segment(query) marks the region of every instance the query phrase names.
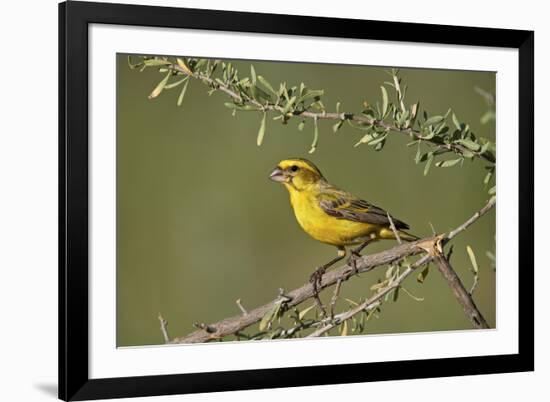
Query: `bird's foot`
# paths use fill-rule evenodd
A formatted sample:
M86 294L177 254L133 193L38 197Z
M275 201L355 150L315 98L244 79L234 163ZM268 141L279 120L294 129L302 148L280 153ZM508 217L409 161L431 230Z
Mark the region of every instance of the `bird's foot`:
M319 292L319 288L321 285L323 276L326 271L326 266L322 266L318 268L311 274L309 282L313 284L314 293L317 295Z
M371 241L372 240L367 240L359 246L355 248L350 250L350 255L348 259L347 263L352 269L350 272L348 277L359 273L358 262L362 257L361 252Z
M321 314L324 318L326 315L326 311L320 299L319 294L319 289L321 285L322 281L322 277L326 270L326 266L321 266L312 273L310 277L310 283L312 283L313 291L313 296L315 303Z
M350 276L355 275L359 273L358 264L357 266L358 260L362 259L361 258L361 254L355 250L351 250L347 263L351 268L351 270L349 274Z

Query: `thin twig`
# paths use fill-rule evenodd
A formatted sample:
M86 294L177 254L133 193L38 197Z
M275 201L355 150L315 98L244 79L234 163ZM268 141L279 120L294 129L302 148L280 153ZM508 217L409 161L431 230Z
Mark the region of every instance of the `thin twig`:
M167 322L162 316L160 312L158 315L158 318L160 322L161 327L160 327L165 343L170 343L170 340L169 335L167 329Z
M339 297L340 289L341 289L342 279L339 279L336 284L331 301L330 306L330 317L334 319L334 311L338 297Z
M472 285L469 291L470 296L473 296L473 294L475 290L477 287L479 281L479 277L477 273L474 276L474 280Z
M315 290L313 296L314 302L321 315L324 317L327 316L327 313L320 299L318 290Z
M248 313L246 309L245 309L241 303L241 299L237 299L236 302L237 305L241 311L243 315L247 315Z
M465 230L475 222L482 216L484 215L495 206L496 202L496 197L492 197L483 208L478 211L470 218L461 225L447 234L446 238L446 242L452 239L460 233Z
M402 244L402 241L398 232L395 226L392 218L390 214L388 213L387 212L387 216L389 220L390 224L390 226L393 232L395 237L399 244Z

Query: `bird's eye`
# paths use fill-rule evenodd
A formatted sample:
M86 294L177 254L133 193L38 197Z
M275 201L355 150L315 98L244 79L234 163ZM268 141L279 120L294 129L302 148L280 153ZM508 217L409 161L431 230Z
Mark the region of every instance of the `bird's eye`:
M299 171L297 170L299 169L298 166L294 165L292 166L291 166L290 170L293 172Z

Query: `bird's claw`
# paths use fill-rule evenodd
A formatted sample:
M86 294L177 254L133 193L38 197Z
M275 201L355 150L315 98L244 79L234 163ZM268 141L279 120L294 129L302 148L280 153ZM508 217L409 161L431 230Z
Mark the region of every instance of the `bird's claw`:
M319 289L322 283L322 277L326 271L326 267L323 266L316 269L311 275L309 280L312 284L313 290L313 295L315 302L323 317L326 316L326 312L321 301L319 297Z
M350 255L348 259L348 265L352 267L352 269L350 272L350 276L358 274L359 270L357 266L357 261L361 258L361 254L355 250L351 250Z
M318 288L319 288L321 284L322 278L326 270L326 268L324 267L320 267L313 272L310 277L310 283L312 283L314 290L314 291L317 295L318 292Z

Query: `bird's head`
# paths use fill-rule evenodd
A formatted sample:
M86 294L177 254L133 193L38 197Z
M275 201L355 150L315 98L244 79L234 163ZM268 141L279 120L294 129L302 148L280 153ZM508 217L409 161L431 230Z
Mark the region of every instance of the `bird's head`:
M320 171L312 162L305 159L297 158L282 160L271 173L269 177L271 180L285 184L287 189L302 190L325 179Z

